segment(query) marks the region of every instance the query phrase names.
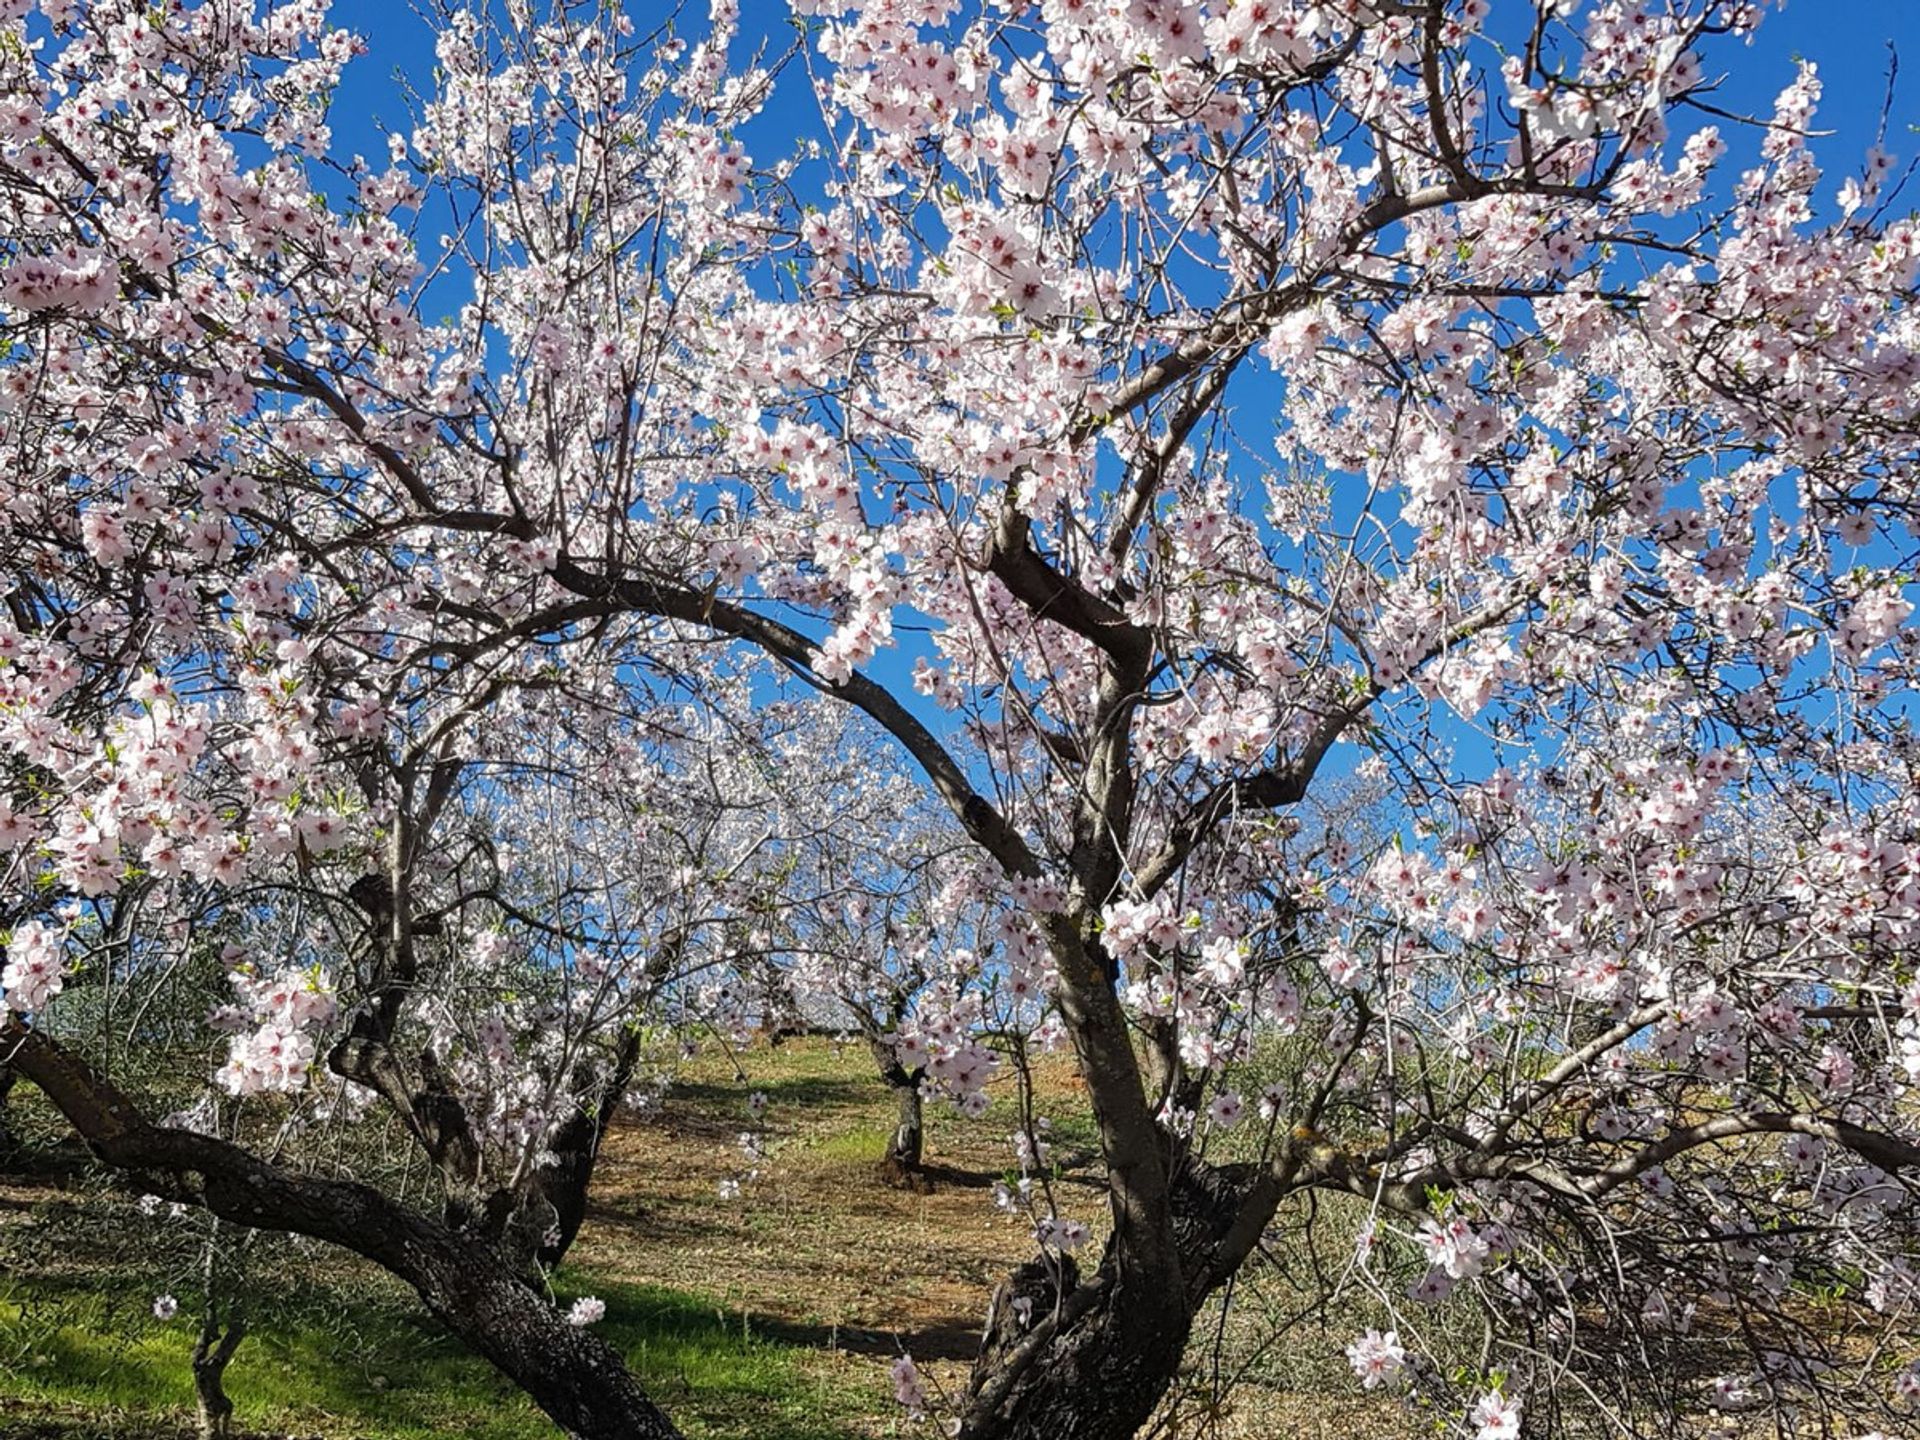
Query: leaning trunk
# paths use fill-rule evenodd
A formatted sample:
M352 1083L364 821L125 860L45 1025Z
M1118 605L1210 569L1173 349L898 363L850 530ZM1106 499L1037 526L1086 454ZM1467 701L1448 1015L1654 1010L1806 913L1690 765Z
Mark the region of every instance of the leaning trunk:
M369 1186L286 1171L221 1138L152 1125L113 1085L48 1038L12 1019L0 1025L0 1045L10 1050L14 1066L47 1095L103 1162L240 1226L300 1234L351 1250L407 1282L457 1338L505 1374L563 1429L580 1440L680 1440L677 1430L651 1402L613 1348L585 1330L569 1325L555 1307L526 1283L509 1254L484 1234L457 1230L401 1206Z

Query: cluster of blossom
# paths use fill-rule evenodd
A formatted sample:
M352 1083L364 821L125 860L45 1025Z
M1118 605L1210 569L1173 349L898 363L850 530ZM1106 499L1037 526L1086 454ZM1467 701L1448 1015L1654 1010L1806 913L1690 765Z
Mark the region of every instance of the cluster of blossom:
M1467 942L1479 941L1499 927L1499 914L1481 887L1478 868L1466 855L1452 852L1436 863L1420 851L1406 851L1395 846L1382 854L1367 875L1371 891L1389 912L1417 927L1440 926Z
M482 1015L464 1042L449 1048L448 1072L480 1136L506 1160L510 1171L529 1155L539 1164L552 1129L565 1117L555 1078L564 1074L566 1031L552 1022L559 1018L540 1004L523 1002Z
M910 1356L900 1355L890 1365L890 1375L896 1401L907 1409L911 1415L920 1416L928 1410L928 1399L916 1365Z
M28 313L59 308L85 313L99 313L119 290L120 272L112 257L98 248L70 241L56 249L41 255L23 255L0 273L0 299Z
M1434 1271L1451 1281L1472 1278L1479 1275L1492 1252L1492 1245L1463 1218L1457 1217L1443 1222L1430 1217L1423 1221L1418 1240Z
M66 935L64 929L29 919L15 926L7 941L5 966L0 969L0 989L5 1008L20 1014L39 1013L62 990L65 973Z
M982 998L975 992L962 990L948 981L929 988L915 1017L894 1036L894 1051L901 1065L910 1071L923 1070L928 1080L966 1115L976 1118L986 1112L990 1103L986 1088L1000 1068L1000 1056L974 1033L982 1014Z
M1477 1400L1468 1417L1468 1423L1475 1427L1474 1440L1517 1440L1521 1433L1521 1402L1516 1399L1509 1399L1498 1390L1483 1395Z
M232 1032L227 1060L218 1073L219 1082L233 1096L303 1089L316 1055L316 1034L335 1019L337 1006L330 978L322 968L284 969L274 975L260 975L249 966L230 970L229 979L238 1000L214 1012L208 1021L217 1029Z
M1034 1236L1035 1242L1044 1248L1070 1252L1080 1249L1091 1239L1091 1230L1084 1223L1055 1216L1046 1216L1035 1227Z
M1384 1332L1370 1328L1346 1347L1346 1354L1354 1372L1366 1390L1397 1384L1407 1369L1407 1352L1400 1343L1397 1331L1390 1329Z

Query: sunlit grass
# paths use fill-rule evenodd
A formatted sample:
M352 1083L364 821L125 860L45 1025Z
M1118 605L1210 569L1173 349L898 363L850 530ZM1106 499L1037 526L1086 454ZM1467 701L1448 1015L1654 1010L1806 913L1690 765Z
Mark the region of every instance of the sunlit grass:
M227 1385L241 1428L276 1432L349 1434L369 1440L428 1440L455 1434L479 1440L521 1440L559 1433L516 1389L433 1325L380 1304L284 1310L247 1337L228 1372ZM598 1281L586 1274L567 1276L562 1296L596 1293L609 1308L597 1331L627 1357L648 1389L692 1437L765 1437L769 1440L842 1440L850 1433L832 1420L833 1396L808 1378L797 1349L754 1333L740 1318L694 1294ZM189 1362L193 1329L186 1312L168 1324L151 1318L150 1298L117 1291L16 1283L0 1289L0 1397L155 1423L185 1420L194 1404Z

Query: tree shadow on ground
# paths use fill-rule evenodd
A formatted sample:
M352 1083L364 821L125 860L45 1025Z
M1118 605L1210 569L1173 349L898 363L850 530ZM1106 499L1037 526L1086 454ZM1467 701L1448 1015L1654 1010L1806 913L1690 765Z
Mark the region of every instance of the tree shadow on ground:
M36 1184L59 1187L99 1168L98 1163L84 1145L76 1141L62 1141L50 1144L16 1145L0 1154L0 1181Z
M894 1330L860 1326L805 1324L755 1316L751 1322L753 1332L781 1344L889 1357L907 1354L918 1360L972 1361L979 1352L980 1326L977 1321L959 1317L931 1322L909 1330Z
M729 1106L738 1106L754 1091L765 1095L772 1106L862 1106L871 1104L880 1091L878 1079L805 1076L759 1079L746 1074L735 1085L695 1081L677 1081L670 1092L669 1100L723 1111Z

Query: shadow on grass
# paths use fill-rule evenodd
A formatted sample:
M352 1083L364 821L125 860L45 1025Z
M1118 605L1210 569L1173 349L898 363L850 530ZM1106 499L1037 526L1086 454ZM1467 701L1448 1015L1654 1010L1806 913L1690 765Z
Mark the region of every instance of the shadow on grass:
M674 1100L724 1114L740 1110L749 1092L765 1093L771 1105L801 1107L870 1105L885 1095L878 1079L813 1075L749 1077L733 1085L693 1081L677 1081L669 1093L669 1108Z
M933 1186L963 1189L989 1189L1001 1176L1000 1172L972 1171L937 1161L924 1163L919 1170Z
M905 1353L920 1361L933 1360L971 1362L980 1351L980 1323L960 1316L907 1330L886 1330L868 1327L804 1324L759 1318L752 1322L754 1330L784 1344L891 1358Z
M73 1140L45 1144L15 1145L0 1154L0 1180L45 1185L60 1185L99 1169L98 1164L84 1146Z
M261 1316L233 1362L227 1383L242 1430L359 1440L543 1440L560 1434L517 1389L425 1317L394 1306L306 1300ZM192 1405L190 1326L153 1320L147 1296L14 1284L0 1295L0 1434L172 1435L183 1425ZM596 1331L625 1356L643 1385L695 1440L852 1440L846 1419L862 1408L841 1386L828 1391L806 1367L805 1338L776 1335L697 1295L615 1283L583 1273L567 1275L561 1306L581 1294L597 1294L608 1310Z
M772 1440L849 1440L852 1433L837 1417L847 1415L846 1395L828 1396L803 1375L804 1351L818 1347L803 1333L788 1334L771 1325L686 1292L578 1278L581 1293L596 1293L608 1306L607 1317L595 1329L624 1354L654 1398L692 1435L762 1437Z

